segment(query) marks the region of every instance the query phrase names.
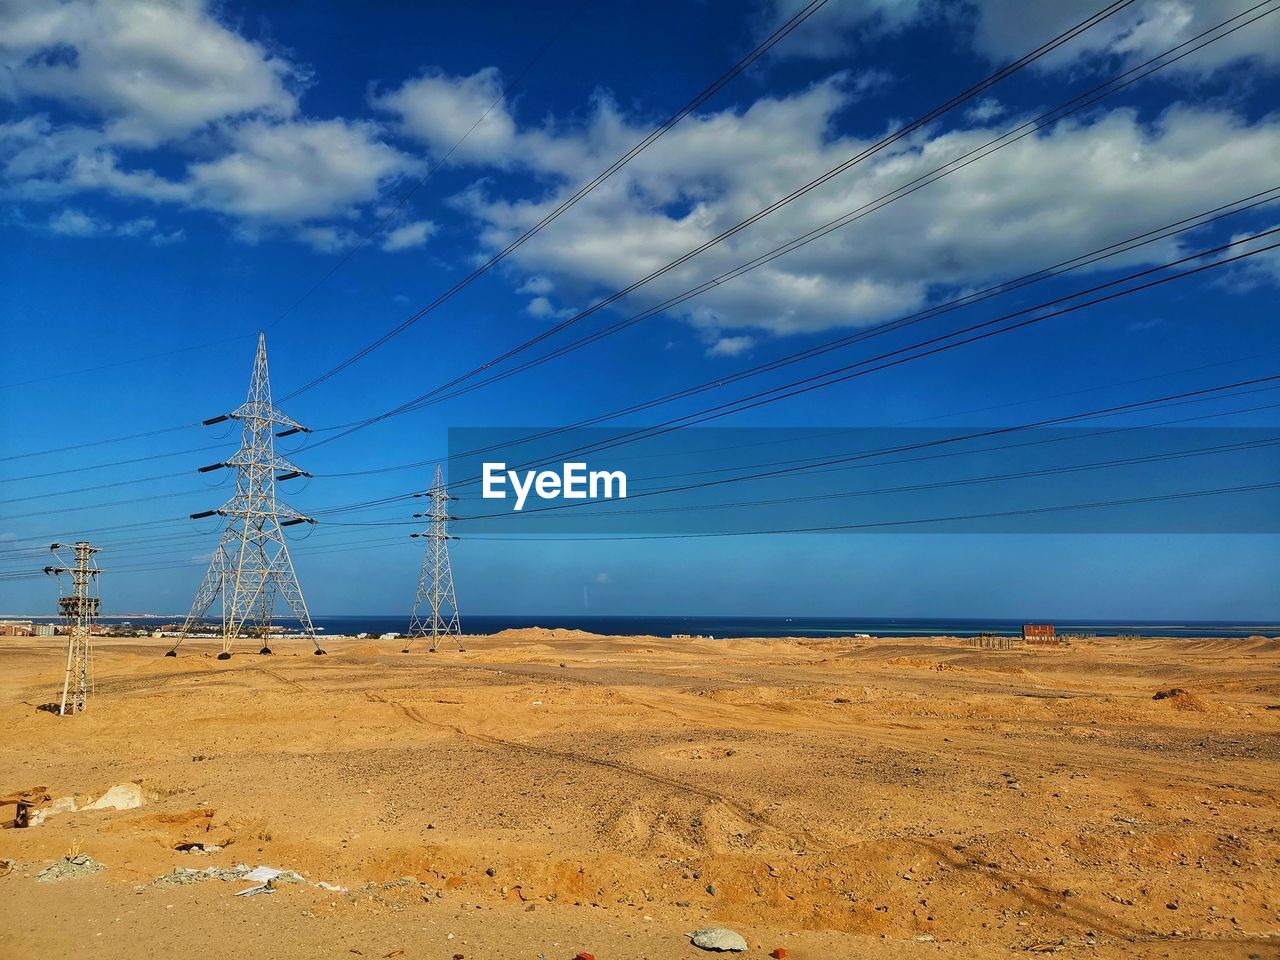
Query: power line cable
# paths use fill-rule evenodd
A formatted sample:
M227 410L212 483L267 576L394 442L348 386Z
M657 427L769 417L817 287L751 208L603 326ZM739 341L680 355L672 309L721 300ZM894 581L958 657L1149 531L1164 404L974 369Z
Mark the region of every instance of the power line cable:
M499 252L422 308L371 343L324 373L284 396L282 402L287 401L317 386L358 361L413 325L490 270L609 178L759 59L798 26L825 5L828 0L811 0L807 4L742 59L634 146ZM1120 0L1110 5L1118 9L1134 0Z
M912 180L894 190L722 274L651 307L523 363L466 386L458 385L591 315L689 258L689 254L643 279L580 312L497 357L382 414L330 428L323 428L318 432L342 431L306 445L306 450L327 444L382 421L496 383L626 329L769 263L862 218L1048 126L1058 122L1274 12L1276 6L1167 60L1171 54L1276 1L1265 0L1242 13L1229 19L1013 129ZM707 244L719 242L717 237Z

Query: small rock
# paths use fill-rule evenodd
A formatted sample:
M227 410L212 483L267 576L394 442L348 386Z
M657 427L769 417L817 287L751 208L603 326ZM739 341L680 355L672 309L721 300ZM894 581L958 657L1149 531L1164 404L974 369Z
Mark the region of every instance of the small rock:
M741 952L748 950L748 945L745 939L739 934L727 928L703 928L688 934L694 946L704 950L715 951Z
M774 960L784 960L787 956L787 950L781 946L771 951L768 956Z
M485 871L486 876L491 877L489 878L495 877L497 872L495 867L489 866Z
M706 893L714 897L717 893L717 889L714 884L708 884L705 888Z

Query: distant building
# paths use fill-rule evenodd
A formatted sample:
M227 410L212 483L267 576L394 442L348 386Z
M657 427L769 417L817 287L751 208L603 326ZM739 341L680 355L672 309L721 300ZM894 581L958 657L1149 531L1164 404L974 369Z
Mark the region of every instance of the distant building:
M388 632L380 635L379 639L386 640L393 640L399 638L399 634L394 632Z
M1055 647L1068 645L1067 638L1057 636L1054 625L1048 624L1027 624L1022 627L1022 638L1029 646Z
M2 621L0 624L0 636L19 637L28 637L34 635L34 626L32 621Z
M58 632L56 625L48 623L35 624L34 631L35 636L55 636Z

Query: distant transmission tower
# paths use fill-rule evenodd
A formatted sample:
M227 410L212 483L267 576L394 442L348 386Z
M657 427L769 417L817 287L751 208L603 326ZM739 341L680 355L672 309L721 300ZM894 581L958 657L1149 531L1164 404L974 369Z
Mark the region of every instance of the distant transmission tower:
M279 411L272 403L264 333L260 334L246 403L231 413L203 421L207 426L231 419L242 422L241 448L227 461L200 468L201 473L226 467L236 470L236 493L222 508L191 514L193 520L216 515L227 518L227 524L175 645L165 656L176 656L177 648L201 623L216 599L221 596L221 659L230 659L233 641L244 634L262 639L261 654L270 654L271 625L277 597L282 597L319 654L323 655L290 558L282 528L314 521L276 499L275 482L311 476L274 452L274 438L311 432Z
M59 714L65 715L83 712L86 708L92 680L92 627L98 613L100 601L96 594L98 570L92 556L101 550L82 540L73 545L75 564L71 565L57 552L66 545L55 543L49 548L64 565L44 567L44 573L52 575L70 574L72 592L59 598L59 606L63 617L67 639L67 661Z
M429 520L426 532L411 534L427 540L405 653L417 638L430 637L429 652L437 652L440 636L455 636L460 651L466 650L461 635L454 583L448 550L448 541L459 539L448 534L448 522L453 519L448 512L448 502L457 498L448 495L443 482L441 470L437 464L432 488L415 496L428 498L429 504L427 511L413 516Z

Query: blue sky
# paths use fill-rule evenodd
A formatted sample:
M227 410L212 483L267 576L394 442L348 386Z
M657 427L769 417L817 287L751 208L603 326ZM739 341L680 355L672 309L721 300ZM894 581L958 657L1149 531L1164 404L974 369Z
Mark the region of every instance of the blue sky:
M231 454L236 437L196 427L32 457L32 452L184 425L231 409L244 398L256 331L266 329L276 398L296 390L415 313L609 165L798 9L797 2L475 5L17 2L0 10L0 342L7 375L0 396L0 612L51 609L54 584L9 576L45 562L31 547L101 527L107 610L185 612L215 538L184 517L227 497L195 468ZM1280 11L1212 43L1134 85L763 267L545 366L297 453L314 480L281 491L302 512L403 494L429 482L429 468L335 476L445 457L449 427L559 426L778 358L1280 186ZM356 364L282 405L322 439L449 381L698 246L1094 12L1101 2L832 0L759 62L488 274ZM633 613L1277 619L1280 552L1275 535L1063 535L864 535L649 542L459 542L454 556L462 613ZM1010 425L1275 374L1280 341L1275 321L1280 259L1275 252L725 419L719 426ZM1243 0L1139 0L1070 43L748 229L547 342L552 347L672 297L869 202L1255 5ZM1270 203L975 307L745 383L628 418L639 426L849 362L1278 226L1280 206ZM318 613L408 612L419 551L403 527L328 524L295 549L304 592ZM1203 404L1208 426L1276 426L1278 399L1267 391ZM329 516L369 525L406 518L410 503ZM1274 470L1245 478L1223 466L1222 485L1274 481ZM1070 479L1044 501L1072 502ZM947 479L947 467L927 467L921 479Z

